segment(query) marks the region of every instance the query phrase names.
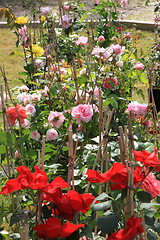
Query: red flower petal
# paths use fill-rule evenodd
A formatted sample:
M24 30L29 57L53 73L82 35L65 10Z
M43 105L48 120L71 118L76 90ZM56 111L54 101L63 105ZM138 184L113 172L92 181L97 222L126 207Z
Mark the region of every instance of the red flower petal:
M40 224L34 227L33 230L36 231L37 231L37 236L40 238L45 239L47 238L52 239L60 237L62 229L62 226L60 220L58 218L54 217L55 218L51 218L47 219L45 224Z
M61 237L67 237L73 233L73 232L82 227L84 227L84 224L81 224L75 225L69 222L66 222L63 226L62 228Z
M7 181L4 187L3 187L1 192L0 193L0 194L4 194L8 195L10 193L14 191L20 190L22 187L21 183L17 180L19 179L11 179Z
M69 184L62 178L58 176L58 177L55 178L51 183L51 185L56 186L62 188L60 189L68 188Z

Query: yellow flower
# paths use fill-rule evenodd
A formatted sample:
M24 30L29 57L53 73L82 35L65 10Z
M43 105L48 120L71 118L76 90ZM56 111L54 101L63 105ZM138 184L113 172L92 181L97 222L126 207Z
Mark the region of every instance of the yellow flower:
M32 44L32 49L33 55L34 53L36 57L39 57L43 55L44 53L43 47L42 49L40 46L39 46L35 44Z
M27 17L21 16L22 17L18 17L15 22L18 24L26 24L28 21L28 15Z
M41 22L45 22L46 18L45 16L41 16L40 19Z

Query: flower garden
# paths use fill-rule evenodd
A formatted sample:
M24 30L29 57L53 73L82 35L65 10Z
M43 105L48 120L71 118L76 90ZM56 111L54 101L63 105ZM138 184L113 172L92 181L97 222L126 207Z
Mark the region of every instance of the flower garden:
M91 10L86 10L86 4L79 1L71 1L65 2L59 0L59 12L52 14L51 8L42 6L43 1L38 1L40 6L32 11L32 19L27 16L16 17L10 8L0 8L0 16L4 16L17 37L16 46L22 45L25 63L24 71L19 73L21 85L10 88L4 65L0 67L3 78L0 93L0 103L2 119L0 133L0 163L1 171L0 210L1 214L0 221L0 239L41 239L50 240L54 239L79 240L153 240L160 239L160 148L159 101L154 96L154 90L158 91L160 83L160 32L159 19L160 5L157 1L155 8L155 29L156 33L155 42L150 51L150 56L145 56L137 50L137 39L118 22L118 9L127 5L127 0L104 0L97 1ZM142 103L132 100L132 95L134 91L143 98L144 94L142 90L138 88L138 84L144 84L148 90L148 98Z

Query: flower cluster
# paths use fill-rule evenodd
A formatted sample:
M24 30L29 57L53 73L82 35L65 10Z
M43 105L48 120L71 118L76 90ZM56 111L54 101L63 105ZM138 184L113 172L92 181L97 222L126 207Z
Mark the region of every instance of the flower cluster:
M139 117L144 117L146 114L148 110L148 105L146 104L140 104L139 102L135 101L136 102L132 102L128 104L128 109L127 107L126 112L130 113L128 112L130 112L133 118L136 117L141 116Z
M29 188L43 192L42 200L46 202L52 202L52 205L54 205L54 216L57 215L62 217L70 221L72 221L76 212L80 212L85 213L89 210L90 206L94 199L92 195L87 193L85 194L80 194L72 189L66 193L62 193L62 189L69 187L68 183L64 181L61 177L57 177L50 183L48 182L48 178L45 172L35 165L35 172L33 173L25 166L21 166L16 169L19 173L18 178L8 180L0 193L0 194L4 194L8 195L10 193L21 189L25 189ZM67 221L63 226L60 220L56 217L49 216L45 223L38 225L33 228L37 232L37 236L40 238L45 239L46 237L51 238L62 237L66 237L70 235L79 228L84 226L84 224L75 225ZM58 211L58 214L55 213Z
M21 122L19 123L22 123L23 124L25 119L28 117L26 110L26 108L21 105L16 104L18 105L12 107L8 107L6 110L7 117L10 123L13 125L15 124L17 120Z

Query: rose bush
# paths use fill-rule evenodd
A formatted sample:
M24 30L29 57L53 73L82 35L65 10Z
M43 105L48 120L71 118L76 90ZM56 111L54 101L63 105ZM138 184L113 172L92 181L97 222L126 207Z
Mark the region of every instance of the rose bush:
M112 23L118 19L117 7L126 6L127 1L102 1L96 1L90 13L86 11L85 4L73 1L65 3L59 1L59 13L53 14L49 7L40 6L38 9L34 9L34 18L37 14L40 21L40 25L36 32L32 26L31 19L23 17L17 18L12 14L9 19L9 23L14 27L18 38L17 45L21 44L23 48L25 61L24 72L20 73L23 78L22 86L17 86L11 93L4 70L2 71L5 83L5 91L1 88L0 106L2 110L4 130L0 130L0 144L2 179L3 186L0 194L11 196L10 206L1 206L2 218L4 218L9 211L10 225L17 226L8 231L8 235L12 236L12 232L19 231L22 239L73 239L124 239L129 240L135 237L146 240L146 236L156 238L159 233L158 208L160 191L158 187L160 163L158 152L157 132L149 135L156 125L156 118L150 120L152 113L150 105L131 102L132 92L136 87L137 82L144 83L148 81L146 71L147 65L142 55L137 56L136 39L132 38L132 34L121 27L117 27ZM20 228L25 228L28 237L24 238Z

